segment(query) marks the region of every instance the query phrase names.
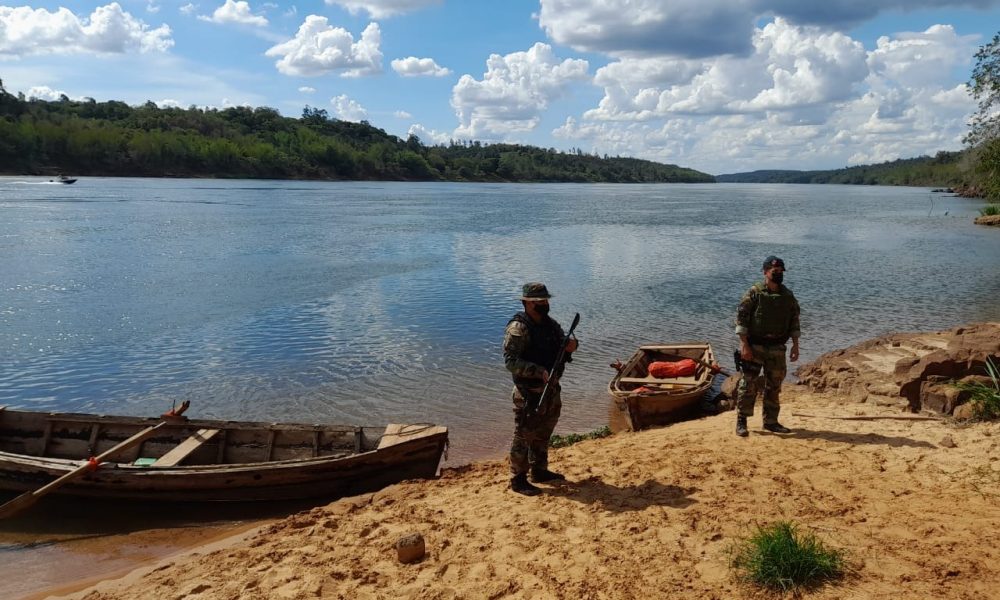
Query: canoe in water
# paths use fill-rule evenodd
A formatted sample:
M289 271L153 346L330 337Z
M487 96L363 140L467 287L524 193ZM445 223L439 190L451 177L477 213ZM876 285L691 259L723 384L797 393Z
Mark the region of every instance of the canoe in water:
M609 384L609 390L614 402L613 409L621 415L626 429L635 431L672 422L696 412L700 401L713 384L714 374L706 365L716 364L711 346L707 343L692 342L683 344L641 346L629 360L621 365ZM652 377L649 372L649 365L654 362L675 362L686 358L698 361L692 375L680 377Z
M434 477L448 441L447 427L429 425L389 425L383 428L314 424L172 419L138 444L133 445L85 475L76 477L53 493L80 496L144 500L193 501L252 501L344 496L370 491L407 479ZM19 492L33 491L85 464L89 460L163 420L151 418L23 411L0 408L0 490Z

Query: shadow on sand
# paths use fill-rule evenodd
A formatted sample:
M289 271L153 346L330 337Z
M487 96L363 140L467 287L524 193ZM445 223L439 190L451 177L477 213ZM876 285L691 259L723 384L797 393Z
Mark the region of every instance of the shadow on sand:
M698 490L694 488L684 488L672 485L667 485L654 480L648 480L641 484L624 487L619 487L606 483L594 476L580 481L569 481L553 486L544 488L544 494L563 497L583 503L600 506L611 512L625 512L645 509L651 506L662 506L681 509L698 502L689 496Z
M818 430L794 429L791 434L782 435L781 437L806 440L815 439L841 443L854 444L884 445L892 447L912 447L934 449L935 445L925 441L914 440L906 437L892 436L887 436L875 433L850 433ZM763 431L758 433L764 435L777 435Z

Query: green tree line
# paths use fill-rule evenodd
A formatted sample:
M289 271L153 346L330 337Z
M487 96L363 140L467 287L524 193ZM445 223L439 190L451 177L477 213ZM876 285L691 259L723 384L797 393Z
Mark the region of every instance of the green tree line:
M136 107L117 101L97 102L92 99L48 101L7 93L0 81L0 172L11 174L51 174L59 172L83 175L359 180L660 183L667 182L713 182L713 176L693 170L639 159L589 155L580 151L566 152L521 145L453 141L447 145L426 146L415 135L403 140L365 122L356 123L331 119L325 110L306 107L300 118L285 117L269 107L191 108L161 108L151 102Z
M925 186L957 187L970 184L973 177L972 168L973 159L968 151L952 152L941 151L933 157L926 156L892 161L873 165L864 165L832 170L797 171L793 170L762 170L745 173L718 175L715 179L720 182L834 184Z

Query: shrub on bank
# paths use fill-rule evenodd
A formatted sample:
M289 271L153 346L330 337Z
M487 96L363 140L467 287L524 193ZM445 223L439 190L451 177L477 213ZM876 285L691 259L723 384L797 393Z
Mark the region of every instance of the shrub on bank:
M847 565L844 552L828 547L812 534L800 532L792 522L780 521L767 526L758 526L757 531L748 538L738 542L730 548L730 565L737 573L740 580L775 591L783 592L813 588L840 578L846 573Z
M987 357L985 369L991 381L989 384L979 381L969 381L957 383L958 388L971 392L969 402L973 408L973 418L981 420L994 420L1000 418L1000 367L991 357Z
M584 440L602 438L610 436L612 433L608 425L601 428L584 434L568 434L564 436L556 435L551 436L548 447L557 448L569 446Z
M981 216L989 216L996 215L1000 214L1000 204L989 204L983 208L979 211Z

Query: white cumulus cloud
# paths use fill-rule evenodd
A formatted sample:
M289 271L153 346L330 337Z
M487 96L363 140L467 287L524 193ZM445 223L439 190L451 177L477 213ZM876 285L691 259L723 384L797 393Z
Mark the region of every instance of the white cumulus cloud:
M456 134L461 137L480 138L497 136L502 137L509 133L530 131L537 126L541 114L553 100L562 95L572 82L587 81L589 64L586 60L574 59L558 60L550 45L537 43L527 51L513 53L503 56L492 54L487 61L487 70L481 81L464 74L453 88L451 103L460 121Z
M219 24L233 24L248 25L262 27L268 25L268 21L265 17L253 14L248 2L241 0L225 0L224 4L215 9L211 16L199 16L198 18L202 20Z
M179 8L179 12L184 15L189 15L194 14L197 10L197 6L192 3L188 3L183 5Z
M354 15L364 10L373 18L379 19L418 10L430 6L440 4L442 0L326 0L327 5L340 5Z
M418 137L425 146L445 144L449 142L452 138L448 133L442 132L427 128L420 124L412 124L408 131L408 135L414 135Z
M712 173L771 168L819 169L913 157L961 147L967 121L975 106L964 84L956 84L955 73L968 70L976 40L956 34L951 26L935 25L922 32L901 32L881 38L870 51L848 36L825 28L797 25L782 17L756 29L751 54L677 61L669 57L623 58L599 70L593 81L606 91L598 106L584 113L582 120L571 117L551 133L558 138L598 153L630 155L697 168Z
M346 121L359 122L368 118L368 112L364 107L344 94L331 98L330 102L333 107L333 111L337 118Z
M539 25L554 42L584 51L601 52L615 57L662 56L701 58L730 54L745 55L753 51L754 26L762 19L784 18L797 25L814 25L828 30L849 28L886 12L900 12L924 9L945 10L949 8L988 8L998 5L996 0L826 0L820 2L805 2L800 0L627 0L540 0Z
M118 54L130 52L164 52L174 45L170 29L166 24L153 29L142 21L124 11L117 2L96 8L88 17L81 18L66 8L60 8L53 12L43 9L0 6L0 55L24 56L46 54Z
M440 66L431 58L418 58L412 56L402 59L395 59L391 61L391 67L400 75L406 77L430 76L437 77L442 77L451 74L451 70Z
M351 33L342 28L331 26L325 17L310 14L299 28L294 38L270 48L264 53L269 57L281 57L276 62L277 69L285 75L298 76L319 76L339 70L345 78L379 73L382 69L381 34L377 23L369 24L356 43Z
M26 98L50 101L58 101L64 95L68 97L70 96L63 91L51 88L43 85L44 86L34 86L30 88L26 94ZM70 99L79 100L83 98L72 98Z
M412 114L404 110L398 110L394 112L394 117L401 119L412 119Z
M301 93L311 94L316 92L317 90L315 88L308 86L302 86L297 89Z

